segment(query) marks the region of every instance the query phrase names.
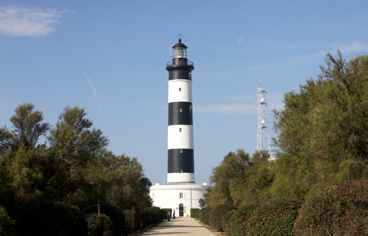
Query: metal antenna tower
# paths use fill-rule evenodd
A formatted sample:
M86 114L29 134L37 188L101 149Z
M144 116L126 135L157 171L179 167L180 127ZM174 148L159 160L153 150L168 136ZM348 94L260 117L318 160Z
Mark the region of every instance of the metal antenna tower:
M267 91L266 88L265 88L261 86L261 82L260 80L260 85L257 89L257 118L258 122L257 129L257 150L260 151L264 151L268 150L269 142L269 136L267 126L268 126L267 121L267 104L266 95Z

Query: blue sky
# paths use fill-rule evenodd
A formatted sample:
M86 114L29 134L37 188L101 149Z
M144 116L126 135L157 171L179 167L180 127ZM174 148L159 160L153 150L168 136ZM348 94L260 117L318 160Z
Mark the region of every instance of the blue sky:
M170 47L176 43L180 32L183 41L188 47L188 59L194 62L193 81L195 166L197 184L208 180L213 167L217 166L228 152L242 148L251 154L255 152L257 140L257 125L256 92L260 79L268 91L269 114L272 109L282 109L283 94L289 91L298 91L300 85L310 78L316 78L328 52L335 54L339 48L346 59L368 53L368 1L363 0L275 1L193 1L156 0L116 1L89 1L55 0L11 1L1 0L0 5L0 126L12 127L9 120L17 106L24 102L32 102L44 115L44 120L54 127L61 112L66 105L84 107L96 128L100 128L110 141L109 149L117 155L124 154L137 158L143 166L146 175L153 183L166 178L167 164L167 86L168 74L164 66L170 59ZM272 114L268 120L272 128Z

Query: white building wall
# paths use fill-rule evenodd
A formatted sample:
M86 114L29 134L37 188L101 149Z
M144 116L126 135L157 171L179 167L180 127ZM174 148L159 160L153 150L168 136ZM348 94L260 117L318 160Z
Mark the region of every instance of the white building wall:
M179 216L179 205L183 203L184 211L184 216L190 216L190 208L201 208L199 203L199 199L203 198L203 194L205 193L205 186L200 185L196 184L186 184L184 185L158 185L150 187L150 196L153 201L153 205L162 208L170 208L174 210L177 217ZM181 197L182 192L182 199Z

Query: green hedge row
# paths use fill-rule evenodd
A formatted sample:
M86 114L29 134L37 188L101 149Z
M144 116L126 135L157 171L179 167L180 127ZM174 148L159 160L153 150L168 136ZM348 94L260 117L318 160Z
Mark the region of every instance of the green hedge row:
M198 218L199 216L199 210L201 209L197 208L191 208L190 211L190 216L193 218Z
M149 207L136 210L127 210L123 212L115 206L100 204L100 214L98 214L98 205L91 206L82 211L78 208L69 204L61 202L33 202L17 207L10 215L0 206L0 236L7 236L20 235L41 236L45 235L71 236L75 235L80 236L88 235L93 236L97 235L112 236L118 236L127 235L137 230L142 229L150 225L161 222L167 212L157 207Z
M240 236L247 235L366 235L368 231L368 179L361 181L356 181L333 187L324 191L309 199L302 204L298 202L282 199L272 200L259 206L255 205L246 206L242 208L234 210L229 205L220 205L212 209L208 207L204 208L199 211L199 219L205 224L209 225L216 230L223 230L228 235Z

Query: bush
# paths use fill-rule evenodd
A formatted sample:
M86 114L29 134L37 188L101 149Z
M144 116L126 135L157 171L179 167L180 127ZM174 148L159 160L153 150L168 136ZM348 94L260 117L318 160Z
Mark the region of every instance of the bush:
M199 208L191 208L190 210L190 214L192 218L198 218L199 210Z
M170 212L170 218L172 215L172 209L170 208L163 208L161 209L167 211L165 212ZM164 217L167 218L167 215Z
M301 235L367 235L368 231L368 180L364 180L360 181L356 181L336 186L321 192L304 203L294 226L294 230L296 234Z
M247 233L252 235L256 234L263 235L293 235L293 225L296 219L300 205L298 202L287 200L272 200L260 206L255 210L250 218L249 218L247 226Z
M17 228L19 235L55 235L64 236L74 235L78 236L87 235L88 229L84 214L76 207L66 203L58 202L34 202L16 208L14 212L14 219L18 222Z
M162 220L166 215L166 211L161 209L157 207L146 207L143 212L144 226L149 226L149 225L158 223L162 221Z
M224 230L227 234L228 235L240 236L247 235L248 230L247 227L248 221L251 216L252 216L253 212L257 209L258 205L253 204L251 205L245 206L235 211L231 216L231 218L227 228L224 228Z
M236 210L232 210L230 211L224 215L223 219L222 220L222 228L226 235L230 235L232 234L229 234L230 228L231 219L232 215L236 212Z
M209 223L210 211L213 209L210 207L204 207L206 208L202 208L199 212L199 218L201 222L207 225L211 224Z
M15 235L16 227L16 221L14 220L10 217L8 215L4 209L0 207L0 235L4 236L8 236Z
M115 234L115 230L113 224L113 222L110 217L104 214L100 214L101 220L102 218L103 231L103 235L106 236L114 236ZM96 225L97 219L97 213L91 213L86 215L86 219L88 227L88 236L93 236L97 235L97 229Z
M227 204L220 204L212 209L209 214L211 215L209 217L210 225L215 231L221 232L223 231L222 226L222 220L225 215L230 211L234 209L231 205Z
M134 212L131 210L124 210L123 212L125 217L126 223L126 231L127 233L131 233L137 230L137 228L135 218L135 212Z
M209 212L213 209L210 207L206 207L202 208L199 212L199 218L201 222L207 225L209 225L209 215L210 217Z
M122 235L126 235L128 234L128 230L126 227L124 214L119 208L112 205L106 204L100 204L100 213L104 214L110 217L111 221L112 220L115 231L118 236ZM86 214L95 213L99 212L96 204L85 209L84 212Z

